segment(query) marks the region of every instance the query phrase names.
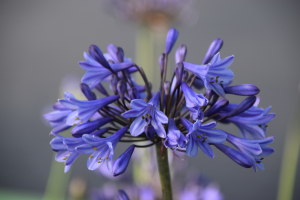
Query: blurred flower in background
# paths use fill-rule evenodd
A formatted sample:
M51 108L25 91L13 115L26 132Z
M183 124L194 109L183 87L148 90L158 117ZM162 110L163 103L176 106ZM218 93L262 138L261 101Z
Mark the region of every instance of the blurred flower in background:
M158 30L165 26L169 23L174 22L191 25L195 23L198 19L198 15L194 7L196 1L192 0L106 0L105 3L119 20L124 20L146 25L156 30Z

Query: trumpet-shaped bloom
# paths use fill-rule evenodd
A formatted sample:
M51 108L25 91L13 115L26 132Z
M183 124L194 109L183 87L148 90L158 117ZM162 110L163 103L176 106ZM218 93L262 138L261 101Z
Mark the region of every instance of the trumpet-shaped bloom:
M252 165L255 171L257 171L257 167L263 171L264 167L262 163L263 157L270 155L274 152L273 148L267 146L268 144L273 143L274 139L274 136L266 138L259 140L252 140L240 138L235 136L228 133L227 134L226 132L227 136L226 140L232 144L238 149L242 152L244 153L252 159Z
M202 120L204 116L204 115L201 109L201 106L206 105L207 105L208 101L209 100L205 98L203 94L198 94L191 89L185 82L182 82L181 84L181 88L184 94L186 102L186 106L190 111L191 116L193 120L197 120L195 119Z
M169 120L168 132L166 140L165 139L164 144L165 146L170 148L172 152L173 151L175 150L179 147L183 148L185 147L187 143L187 139L186 138L177 128L173 119L171 117Z
M105 66L98 62L94 57L89 54L85 52L84 55L84 59L85 57L86 61L80 61L79 63L80 67L87 71L85 74L82 78L82 82L87 84L91 86L89 87L92 89L98 85L103 79L112 74L111 70L110 70ZM131 62L124 62L122 63L108 64L111 69L115 72L118 72L129 68L135 65ZM105 57L102 54L103 58Z
M212 149L209 144L209 143L214 144L218 144L224 142L226 139L226 133L223 131L218 129L214 129L214 128L217 124L216 122L212 122L207 124L202 125L200 120L198 120L193 124L188 120L184 118L181 118L182 123L188 131L187 137L189 141L188 142L186 150L187 154L192 157L196 156L198 152L198 147L207 155L212 158L214 157L214 153Z
M148 103L141 99L136 99L131 101L130 106L132 109L122 114L123 117L128 118L132 118L136 117L136 118L132 123L130 127L130 131L131 135L136 136L137 136L144 132L144 130L145 126L152 125L155 130L157 135L162 138L166 138L166 133L164 128L162 124L164 124L168 123L168 119L166 115L164 113L157 109L159 101L160 94L158 91L157 93L153 95L153 96Z
M116 95L102 98L97 100L87 101L78 100L70 93L67 92L64 94L65 98L58 101L67 108L71 109L74 111L72 113L68 115L66 122L67 125L71 126L75 124L84 123L85 123L99 110L103 107L115 101L119 98L119 95Z
M77 152L84 154L91 154L87 161L87 166L89 170L94 170L101 166L105 161L106 161L108 169L112 172L113 157L114 153L114 149L118 142L124 135L128 128L128 126L125 126L116 132L112 135L106 138L101 138L97 136L88 134L84 134L82 137L86 144L80 145L75 148Z
M247 139L251 139L251 135L254 139L258 139L265 138L266 132L267 123L271 121L275 117L275 113L268 114L268 113L271 108L272 107L269 107L265 109L258 108L254 106L252 106L252 107L240 114L233 117L228 118L226 121L234 123L240 130L240 132L241 136ZM230 104L220 112L219 113L221 117L227 116L228 114L229 113L233 110L237 108L238 104Z
M193 73L204 81L204 85L208 90L212 90L217 94L222 97L225 98L225 93L223 88L223 84L224 85L230 84L234 76L233 72L229 69L228 68L234 60L234 56L227 57L222 59L220 59L220 54L218 53L214 55L212 59L210 64L206 65L197 65L185 62L182 63L184 63L184 67L189 71Z

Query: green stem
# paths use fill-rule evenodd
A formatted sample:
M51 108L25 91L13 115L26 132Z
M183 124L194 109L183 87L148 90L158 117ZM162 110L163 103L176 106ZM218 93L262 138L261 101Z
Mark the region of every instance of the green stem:
M159 170L160 177L162 190L162 196L163 196L162 200L172 200L172 193L171 182L169 166L168 159L167 149L163 149L162 148L161 143L160 143L156 145L157 159L158 166ZM163 150L163 152L161 151Z

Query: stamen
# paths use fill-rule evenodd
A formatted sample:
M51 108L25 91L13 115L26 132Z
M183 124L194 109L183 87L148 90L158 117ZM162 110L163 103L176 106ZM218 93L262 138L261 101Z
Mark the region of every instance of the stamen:
M212 83L214 83L214 81L209 82Z
M263 158L263 157L259 159L261 160L265 159Z
M73 126L76 126L76 123L74 123Z
M267 125L264 127L267 128L269 126Z
M80 119L76 117L74 120L78 120Z
M90 157L89 155L89 158L93 158L92 154Z
M208 138L207 137L203 137L205 138L201 141L204 142L206 142L204 141Z
M218 81L218 79L216 79L216 84Z
M220 81L221 84L223 81Z
M101 161L98 161L99 164Z
M151 115L147 114L146 115L150 118L150 116Z
M215 77L218 78L219 78L219 76Z
M101 160L101 157L99 157L98 160Z
M104 158L107 160L108 158L109 157Z
M95 147L92 148L95 150L97 150L97 148Z
M145 118L142 114L142 119L146 119Z
M256 161L257 164L258 162L258 164L262 162L260 161Z
M199 135L196 137L200 139L202 137Z
M215 79L213 78L215 77L211 77L211 80Z
M65 160L69 157L64 157L63 160Z
M262 125L257 125L260 127L262 127Z
M203 133L203 136L205 136L205 133Z

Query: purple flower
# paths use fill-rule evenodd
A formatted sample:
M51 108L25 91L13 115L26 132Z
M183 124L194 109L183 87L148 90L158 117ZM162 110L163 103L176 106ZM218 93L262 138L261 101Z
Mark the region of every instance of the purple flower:
M157 109L157 108L159 101L160 94L158 91L157 93L153 95L153 96L148 103L141 99L136 99L131 101L130 106L132 109L122 114L123 118L132 118L136 117L136 118L132 123L130 127L130 131L131 135L136 136L137 136L144 132L144 127L150 125L152 125L156 132L159 137L164 138L166 137L166 133L164 128L162 124L164 124L168 123L168 119L166 115L162 112Z
M183 148L185 147L187 143L187 139L186 138L177 128L173 119L171 117L169 120L168 132L166 140L165 139L164 144L165 146L170 148L172 152L173 151L175 150L179 147Z
M198 120L193 124L185 118L181 118L181 121L184 126L188 131L187 137L189 141L188 142L186 149L187 154L191 157L193 157L197 155L198 151L198 147L207 155L212 158L214 157L214 153L212 149L208 143L217 144L224 142L226 139L226 133L223 131L218 129L214 129L214 128L217 124L216 122L212 122L204 125L203 126L199 120Z
M165 52L167 54L169 54L177 39L179 33L177 32L179 31L174 28L171 28L168 32L166 39L166 43Z
M183 62L185 68L189 71L193 73L204 81L204 85L208 90L212 90L217 94L222 97L225 98L225 93L223 87L223 85L227 85L231 83L232 79L234 76L233 72L229 69L228 68L234 60L234 56L227 57L223 59L220 59L220 55L218 52L212 59L210 64L204 65L197 65L185 62Z
M81 138L66 137L60 136L54 133L51 133L56 137L52 139L50 143L52 150L57 152L55 159L59 162L63 162L65 163L65 167L64 172L67 173L71 167L74 162L80 154L75 149L77 146L85 144L84 140ZM100 136L104 134L108 129L109 128L105 128L94 132L90 134Z
M201 106L206 105L207 105L208 101L204 96L203 94L198 94L191 89L185 82L182 82L181 84L181 88L184 94L186 102L186 107L190 110L191 116L193 120L202 120L204 116L204 115L201 109Z
M60 99L59 102L64 106L67 108L71 109L74 111L72 113L68 115L66 122L66 124L70 126L76 124L74 125L81 123L85 123L99 110L103 107L115 101L119 98L119 95L116 95L102 98L97 100L87 101L78 100L70 93L66 92L64 95L66 99Z
M133 66L134 64L130 62L117 63L113 64L108 64L103 65L104 61L102 61L102 63L99 62L99 58L97 61L94 56L89 55L91 54L85 53L84 52L84 56L86 60L87 61L80 61L79 64L83 69L87 71L85 75L82 78L82 82L87 84L91 86L89 87L92 89L98 85L102 80L112 74L112 71L117 72L127 69ZM104 56L102 54L103 59L101 59L106 61ZM110 69L112 70L108 69L108 65Z
M97 136L93 135L85 134L82 137L86 144L81 145L76 147L75 149L78 153L87 154L91 154L87 161L87 166L89 170L94 170L101 166L105 161L106 161L109 171L112 171L112 165L113 161L114 149L118 142L124 135L126 132L129 126L125 126L119 130L109 137L105 138L101 138Z
M255 171L257 171L257 167L262 170L264 170L264 167L262 163L263 157L270 155L274 152L273 148L267 146L268 144L273 143L275 137L274 136L266 138L259 140L252 140L240 138L235 136L228 133L227 134L226 132L227 136L226 140L235 146L235 147L248 156L252 159L252 164Z
M266 110L253 106L252 107L240 114L233 117L227 118L225 121L234 123L240 130L241 136L247 139L251 139L251 135L254 139L258 139L265 138L266 132L267 123L274 119L275 115L275 113L268 114L268 113L271 108L272 107L268 107ZM222 117L227 116L227 115L238 107L238 104L230 104L225 108L218 113Z

